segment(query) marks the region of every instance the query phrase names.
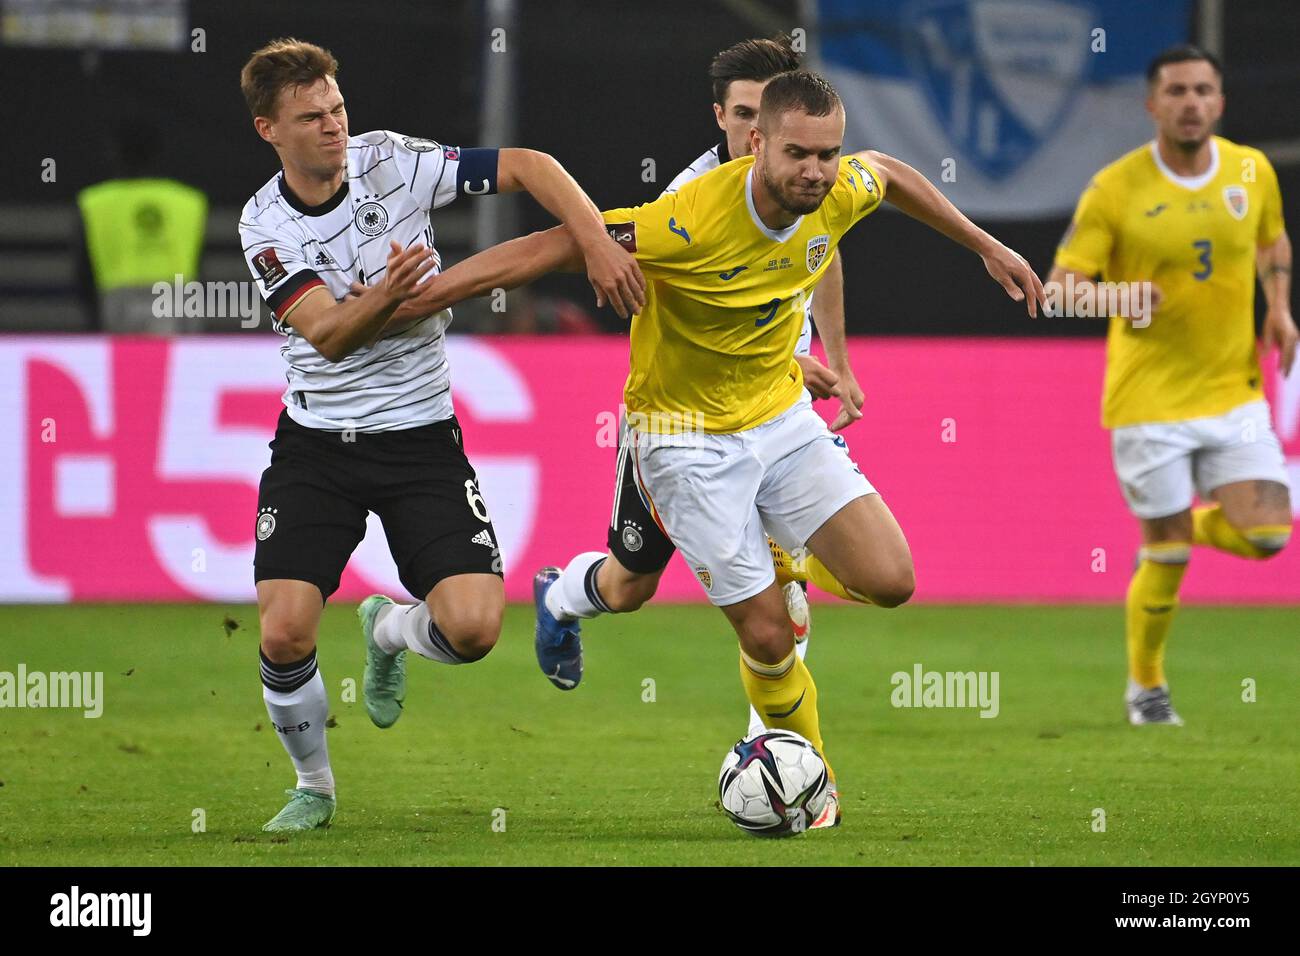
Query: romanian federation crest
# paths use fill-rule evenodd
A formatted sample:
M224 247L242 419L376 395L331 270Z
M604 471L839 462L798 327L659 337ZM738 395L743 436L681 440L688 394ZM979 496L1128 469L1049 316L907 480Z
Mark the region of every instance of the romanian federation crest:
M821 234L807 241L806 262L809 273L814 273L824 260L829 247L829 234Z
M1223 190L1224 201L1231 215L1238 220L1244 219L1248 210L1248 194L1245 188L1239 185L1227 185Z

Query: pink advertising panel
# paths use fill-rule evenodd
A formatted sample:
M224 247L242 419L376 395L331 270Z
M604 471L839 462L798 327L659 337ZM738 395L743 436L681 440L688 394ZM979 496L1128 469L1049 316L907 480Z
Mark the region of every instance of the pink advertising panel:
M251 600L256 489L278 412L285 376L275 337L137 338L9 336L0 341L0 471L0 600L9 602ZM845 431L850 451L893 509L911 544L917 567L917 601L1122 601L1138 538L1111 471L1108 436L1097 423L1103 356L1100 342L926 339L853 340L854 367L867 394L866 417ZM502 547L511 599L528 600L533 571L584 550L603 550L612 501L617 417L626 363L626 340L607 338L451 338L449 347L457 413ZM1187 601L1300 601L1300 548L1293 547L1271 562L1249 562L1197 549L1182 593ZM404 594L374 518L344 577L338 599L351 601L373 591ZM1300 373L1287 382L1270 373L1275 425L1287 450L1294 501L1300 496ZM660 600L701 600L704 592L676 557L661 585ZM833 403L817 403L830 419Z

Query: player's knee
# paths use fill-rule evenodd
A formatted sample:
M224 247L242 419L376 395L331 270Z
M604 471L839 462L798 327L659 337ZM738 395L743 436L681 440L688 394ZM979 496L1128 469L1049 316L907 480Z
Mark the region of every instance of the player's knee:
M316 639L314 628L308 624L296 621L291 618L282 616L266 616L261 619L261 649L268 659L279 664L299 661L308 656L314 647Z
M886 575L872 582L870 586L862 589L854 588L869 597L873 604L885 608L895 608L905 603L913 596L915 589L915 573L910 564L892 570Z
M770 619L756 617L746 622L744 628L746 653L764 663L778 663L789 655L794 645L793 633L788 619L783 617Z
M1260 552L1260 559L1270 558L1281 552L1288 544L1292 530L1290 524L1257 528L1249 528L1242 532L1243 536Z
M459 607L451 610L442 609L434 620L438 629L447 639L459 655L469 661L477 661L486 656L496 644L501 632L503 608L497 605Z
M601 595L612 612L629 612L638 610L654 596L659 579L658 574L637 574L629 573L621 576L606 588L602 588Z

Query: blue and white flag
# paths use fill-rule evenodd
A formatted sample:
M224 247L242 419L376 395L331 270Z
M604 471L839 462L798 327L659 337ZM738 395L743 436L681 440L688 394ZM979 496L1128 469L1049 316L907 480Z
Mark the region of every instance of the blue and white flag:
M1032 218L1070 214L1082 189L1095 171L1154 135L1151 121L1144 109L1146 63L1163 49L1188 38L1190 0L904 0L819 0L822 67L844 100L847 116L845 150L872 148L894 155L925 173L965 212L987 218Z

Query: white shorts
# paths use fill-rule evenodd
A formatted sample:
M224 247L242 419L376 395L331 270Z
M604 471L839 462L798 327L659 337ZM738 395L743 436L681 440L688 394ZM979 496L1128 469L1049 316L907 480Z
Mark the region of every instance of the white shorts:
M755 596L775 580L766 534L788 551L804 547L808 539L831 517L852 500L876 492L848 455L843 439L833 434L807 401L800 401L777 417L742 433L665 435L634 431L638 480L656 518L717 607L731 605Z
M1195 491L1205 501L1214 489L1236 481L1265 480L1288 484L1288 477L1281 445L1271 425L1269 406L1264 399L1243 404L1222 415L1176 422L1142 424L1115 428L1112 432L1113 461L1122 491L1132 513L1138 518L1151 519L1174 515L1192 507Z

